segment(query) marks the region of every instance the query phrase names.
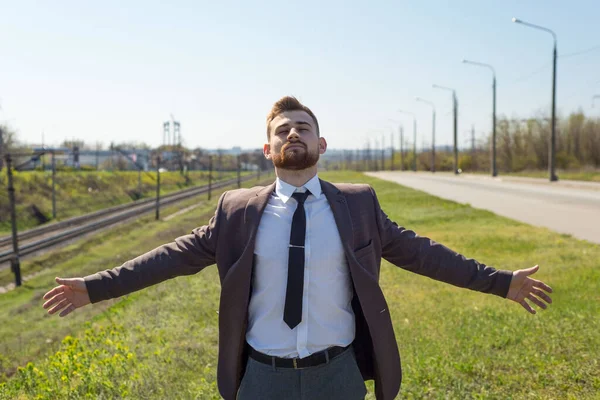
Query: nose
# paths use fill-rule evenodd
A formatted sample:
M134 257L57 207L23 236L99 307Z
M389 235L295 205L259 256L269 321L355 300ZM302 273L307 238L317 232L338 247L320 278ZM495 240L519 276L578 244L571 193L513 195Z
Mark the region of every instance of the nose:
M292 128L289 133L287 137L287 140L290 141L291 139L298 140L300 138L298 133L296 129L297 128Z

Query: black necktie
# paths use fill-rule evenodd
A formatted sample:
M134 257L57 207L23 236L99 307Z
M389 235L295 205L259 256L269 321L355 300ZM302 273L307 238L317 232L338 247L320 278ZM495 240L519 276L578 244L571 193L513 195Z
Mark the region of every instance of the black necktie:
M288 274L284 314L284 321L292 330L300 323L302 316L302 304L304 273L305 255L304 247L305 243L306 223L306 218L304 208L304 203L310 193L308 190L303 193L295 193L291 196L298 202L297 208L293 215L291 230L289 249Z

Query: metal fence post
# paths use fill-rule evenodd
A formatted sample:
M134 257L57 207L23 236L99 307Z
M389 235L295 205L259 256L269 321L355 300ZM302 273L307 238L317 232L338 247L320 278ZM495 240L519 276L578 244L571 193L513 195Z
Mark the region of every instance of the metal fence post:
M241 164L240 155L237 155L237 180L238 188L241 188Z
M211 198L212 184L212 177L213 163L213 159L212 155L209 155L209 166L208 185L208 200L212 199Z
M160 215L160 164L161 158L160 160L160 155L161 154L157 155L156 169L157 175L156 196L156 212L155 219L159 221Z
M19 255L16 212L15 207L15 190L13 185L12 166L11 167L12 160L10 154L6 154L6 164L8 179L8 189L10 205L13 250L14 255L11 261L11 268L15 276L15 282L16 286L21 286L21 279Z
M52 173L52 215L53 219L56 219L56 190L55 188L56 174L55 153L56 152L52 151L51 151Z

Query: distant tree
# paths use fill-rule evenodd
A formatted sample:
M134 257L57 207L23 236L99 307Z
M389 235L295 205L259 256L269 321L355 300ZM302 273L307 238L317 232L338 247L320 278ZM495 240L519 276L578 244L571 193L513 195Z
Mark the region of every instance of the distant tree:
M78 147L80 150L87 149L85 146L85 142L82 140L78 139L74 139L72 140L65 140L61 143L61 147L65 147L71 149L75 148L73 147Z
M19 142L18 143L16 131L9 127L5 125L0 125L0 170L2 170L4 163L4 156L6 153L27 152Z

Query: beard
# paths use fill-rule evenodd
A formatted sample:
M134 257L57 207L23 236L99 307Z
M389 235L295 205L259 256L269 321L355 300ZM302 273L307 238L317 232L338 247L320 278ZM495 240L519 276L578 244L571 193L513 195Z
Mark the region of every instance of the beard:
M305 144L300 142L286 143L281 149L279 153L273 155L273 163L276 168L291 170L301 170L309 168L317 164L319 158L319 154L318 150L314 152L310 152ZM304 148L297 148L289 149L290 146L297 146L298 144Z

